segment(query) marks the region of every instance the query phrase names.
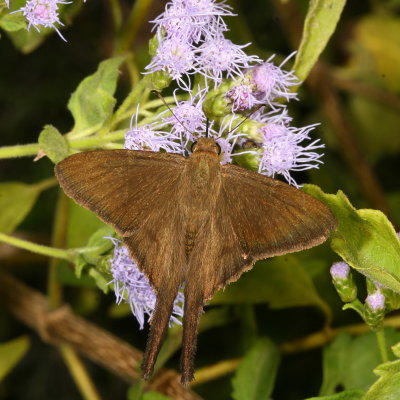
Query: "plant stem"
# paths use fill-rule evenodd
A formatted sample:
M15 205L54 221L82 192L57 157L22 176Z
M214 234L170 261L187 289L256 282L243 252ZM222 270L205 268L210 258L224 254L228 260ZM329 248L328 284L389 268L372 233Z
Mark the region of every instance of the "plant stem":
M14 158L28 156L34 156L38 153L39 149L39 144L35 143L31 144L23 145L8 146L2 147L0 149L0 159Z
M73 261L74 255L72 251L68 250L60 249L42 245L36 244L32 242L11 236L5 234L0 232L0 241L14 246L20 248L39 254L62 259L69 261Z
M132 8L124 31L115 49L115 54L118 55L122 54L131 48L136 38L137 33L146 17L147 11L151 4L153 0L136 0Z
M382 361L382 362L386 363L385 362L389 361L385 336L384 329L382 328L377 331L376 332L377 339L380 353Z
M60 345L59 349L71 375L82 396L83 399L88 400L100 400L101 398L98 393L95 386L92 381L85 367L76 353L69 345Z

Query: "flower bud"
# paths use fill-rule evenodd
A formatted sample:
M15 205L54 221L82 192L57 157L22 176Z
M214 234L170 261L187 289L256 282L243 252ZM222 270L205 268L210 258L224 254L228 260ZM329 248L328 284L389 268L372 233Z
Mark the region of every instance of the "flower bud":
M331 266L330 271L333 281L333 283L340 297L343 302L350 302L354 301L357 297L357 288L353 280L349 265L344 262L336 262Z
M378 290L374 293L368 295L365 301L365 321L371 328L375 329L379 329L383 321L385 314L385 296Z

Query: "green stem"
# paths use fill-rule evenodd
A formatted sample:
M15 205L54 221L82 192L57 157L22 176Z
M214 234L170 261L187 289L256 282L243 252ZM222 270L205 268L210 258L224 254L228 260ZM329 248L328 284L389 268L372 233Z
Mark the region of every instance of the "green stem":
M88 400L100 400L101 398L97 391L95 386L90 377L84 365L73 349L68 345L60 345L59 349L73 379L82 396L83 399Z
M1 147L0 150L0 159L14 158L21 157L30 156L34 156L38 153L39 149L39 144L35 143L31 144L21 145L9 146Z
M99 136L95 136L84 138L69 141L69 147L79 149L91 148L95 147L115 141L124 139L125 134L127 130L125 128L124 130L120 130L112 132L113 133L106 134L100 137Z
M388 362L389 360L386 342L384 330L383 328L382 328L377 331L376 332L376 333L378 344L379 349L381 357L383 363Z
M151 4L153 0L136 0L129 16L127 22L125 29L115 49L115 54L117 55L122 54L131 48L136 38L137 32L145 20L146 22L146 17L147 11Z
M119 0L109 0L109 8L110 6L112 20L114 24L114 30L116 34L120 31L122 24L122 13L121 6Z
M47 256L52 257L63 259L69 261L73 261L74 257L74 253L71 251L37 244L21 239L7 235L3 233L0 233L0 241L14 246L20 248L39 254Z

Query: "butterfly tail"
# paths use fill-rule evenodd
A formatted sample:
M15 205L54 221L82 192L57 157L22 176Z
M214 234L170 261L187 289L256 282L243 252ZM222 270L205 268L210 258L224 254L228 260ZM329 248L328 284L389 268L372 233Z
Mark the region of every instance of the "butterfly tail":
M179 284L177 284L172 287L164 287L158 291L156 305L154 312L151 319L151 323L149 335L147 340L146 349L143 357L142 366L141 366L144 379L149 379L153 372L155 363L168 327L175 299L179 288Z
M181 380L182 384L186 385L192 381L194 377L194 358L197 346L197 333L200 316L202 312L204 303L203 296L200 295L196 289L188 285L185 289L184 320L183 318L183 336L181 358L181 369L182 373Z

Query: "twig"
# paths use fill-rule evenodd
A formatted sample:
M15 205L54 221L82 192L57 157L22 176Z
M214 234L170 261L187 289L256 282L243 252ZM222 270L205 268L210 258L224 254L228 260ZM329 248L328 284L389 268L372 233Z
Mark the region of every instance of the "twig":
M74 314L66 304L54 311L49 312L49 307L46 297L39 292L32 289L17 280L7 273L0 270L0 304L17 318L38 332L43 341L56 346L67 344L96 363L111 371L127 382L132 383L140 378L140 365L142 357L142 352L108 332ZM202 400L199 396L189 389L182 386L179 382L179 374L171 370L162 369L158 375L148 383L147 389L155 390L178 400Z

